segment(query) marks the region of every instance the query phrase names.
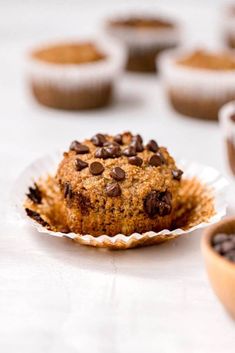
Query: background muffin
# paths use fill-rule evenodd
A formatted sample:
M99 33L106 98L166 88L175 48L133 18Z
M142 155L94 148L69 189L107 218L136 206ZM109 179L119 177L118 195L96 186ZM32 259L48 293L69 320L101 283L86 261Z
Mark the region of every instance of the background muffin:
M143 232L151 230L157 231L171 227L174 211L177 205L178 193L182 172L178 170L173 159L164 147L159 147L156 142L152 140L145 146L140 135L133 136L129 132L115 137L99 134L81 144L75 140L71 145L69 152L64 154L64 158L58 169L56 177L64 198L68 226L71 231L77 233L97 235L105 234L112 235L120 233L127 235L137 232Z
M170 102L174 109L181 114L204 119L218 120L218 112L222 105L235 98L235 56L232 52L222 51L213 52L206 50L181 50L170 53L163 54L160 63L163 81Z
M221 27L222 31L223 39L226 45L230 48L234 49L235 47L235 6L234 4L226 7L222 15L221 22Z
M128 71L145 72L156 72L156 58L163 50L175 47L179 44L180 38L179 27L175 22L161 18L161 17L145 15L131 15L129 16L117 17L109 20L106 24L106 31L112 36L126 46L128 54L127 66L126 67Z
M32 93L38 102L46 106L54 108L71 110L88 109L103 107L110 103L112 96L115 79L121 71L125 61L125 56L123 50L118 45L99 40L92 42L76 42L60 43L39 48L32 51L29 57L28 68L28 77Z

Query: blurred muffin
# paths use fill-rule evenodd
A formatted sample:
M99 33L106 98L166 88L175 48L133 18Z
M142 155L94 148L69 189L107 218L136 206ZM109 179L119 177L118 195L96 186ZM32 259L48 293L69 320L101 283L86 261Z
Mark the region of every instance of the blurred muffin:
M124 64L125 56L122 49L117 45L101 41L91 42L84 42L76 42L60 43L39 48L32 51L29 56L28 65L28 78L32 92L37 101L46 106L59 109L73 110L88 109L103 107L110 103L112 97L114 82L116 78L120 73Z
M163 54L160 60L163 81L171 104L176 111L182 114L203 119L218 120L218 112L221 106L235 98L235 57L233 53L229 52L213 52L205 50L193 50L191 51L179 51Z
M155 231L171 228L174 215L178 202L182 171L177 168L173 159L165 147L159 147L155 140L151 140L145 146L140 135L133 136L130 132L114 136L98 134L81 143L77 141L72 142L69 151L64 153L64 157L59 166L54 181L58 187L58 194L55 215L59 213L59 217L65 224L61 225L61 229L81 234L90 234L94 236L105 234L113 236L119 233L129 235L135 232L142 233L150 230ZM31 218L40 217L47 221L40 207L42 203L42 190L36 186L30 190L26 204L27 213ZM50 214L53 215L53 210L49 210ZM49 207L53 208L50 200Z
M235 47L235 5L231 5L226 7L224 12L223 13L221 21L221 26L223 38L226 45L230 48L234 49Z
M175 22L166 20L159 17L143 15L131 15L124 17L118 17L111 19L107 22L105 27L107 32L116 39L117 39L126 47L128 55L126 69L130 71L141 72L154 72L157 70L156 65L156 59L159 53L167 49L176 47L179 44L180 38L179 26Z

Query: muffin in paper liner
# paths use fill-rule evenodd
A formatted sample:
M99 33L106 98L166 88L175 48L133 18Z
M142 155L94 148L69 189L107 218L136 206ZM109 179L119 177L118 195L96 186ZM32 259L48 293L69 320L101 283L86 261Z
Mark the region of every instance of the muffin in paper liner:
M223 8L222 14L220 20L220 28L224 43L230 48L233 49L235 48L235 8L234 4L232 5L226 6L224 10Z
M182 65L176 62L195 52L195 48L183 48L178 50L172 50L162 54L156 63L160 68L162 80L169 101L174 109L181 114L207 120L217 120L219 109L228 102L235 99L235 70L213 70L202 68L196 68ZM226 52L233 54L230 50Z
M143 72L156 72L155 59L164 50L174 48L180 44L182 35L182 30L179 24L175 21L160 15L156 16L151 13L143 13L139 11L134 11L111 16L105 23L104 28L107 34L124 45L127 51L127 63L126 68L128 71ZM131 28L131 26L118 25L114 25L115 21L125 21L136 17L142 19L147 19L151 18L168 22L171 26L163 28L146 28L143 30L135 28Z
M177 163L184 171L184 179L181 194L182 203L177 212L174 222L174 229L171 230L165 229L159 232L148 231L142 234L138 233L134 233L128 236L122 234L118 234L112 237L107 235L95 236L88 234L80 234L52 231L27 216L24 208L24 204L28 187L38 180L50 180L50 175L54 175L56 168L61 157L61 153L58 152L54 154L37 160L28 167L20 176L16 182L12 192L12 204L19 220L23 221L23 223L28 222L41 233L59 237L67 237L81 244L113 249L125 249L148 245L157 244L175 238L180 235L191 232L199 228L203 228L220 220L226 213L225 191L228 183L226 179L220 175L220 173L213 168L195 163L182 160ZM193 208L193 212L189 211Z
M116 42L104 37L75 40L70 40L45 44L37 47L31 50L27 57L25 67L27 79L30 87L31 93L39 103L52 108L70 110L84 110L102 107L110 103L113 95L115 82L122 72L126 59L125 49ZM88 43L94 44L95 48L105 57L100 60L74 64L49 62L36 58L33 54L41 50L50 49L57 45L69 46L69 45Z
M235 173L235 101L228 103L224 106L221 109L219 113L219 119L222 130L222 134L224 139L224 142L226 158L230 170L230 174L234 177Z

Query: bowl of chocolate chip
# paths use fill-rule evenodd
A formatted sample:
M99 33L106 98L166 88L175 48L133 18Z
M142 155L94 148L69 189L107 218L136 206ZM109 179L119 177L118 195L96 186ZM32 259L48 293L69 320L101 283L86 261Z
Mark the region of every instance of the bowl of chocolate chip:
M232 316L235 320L235 216L224 219L206 230L201 244L203 253L205 260L207 272L212 286L215 293L226 309Z

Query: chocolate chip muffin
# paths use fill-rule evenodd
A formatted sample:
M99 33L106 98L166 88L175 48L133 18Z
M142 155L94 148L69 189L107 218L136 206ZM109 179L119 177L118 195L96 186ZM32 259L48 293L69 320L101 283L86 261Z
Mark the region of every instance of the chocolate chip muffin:
M64 203L65 216L68 228L72 232L97 236L104 234L113 236L119 233L129 235L135 232L141 233L152 230L157 231L171 227L174 211L177 205L182 171L177 168L173 159L165 147L159 147L156 141L150 140L145 146L140 135L133 135L129 132L113 136L98 134L83 142L73 141L68 152L64 152L64 157L58 168L55 179L59 186Z
M122 48L118 44L109 43L105 40L98 40L57 43L36 48L28 56L27 69L27 73L30 89L35 99L41 104L50 108L70 110L82 110L99 108L107 105L112 102L113 89L116 79L122 70L125 60L125 54Z
M173 108L179 113L188 116L208 120L217 120L220 108L225 104L235 99L235 57L233 53L228 51L214 51L203 49L198 49L194 50L181 50L165 54L161 58L160 63L163 81L169 101Z
M156 64L156 59L158 58L159 54L166 50L174 48L180 43L180 30L179 26L175 21L166 19L148 14L137 14L139 15L131 14L122 16L116 16L106 22L105 29L108 34L121 42L125 46L127 53L127 59L126 68L128 71L145 73L153 73L159 70Z

